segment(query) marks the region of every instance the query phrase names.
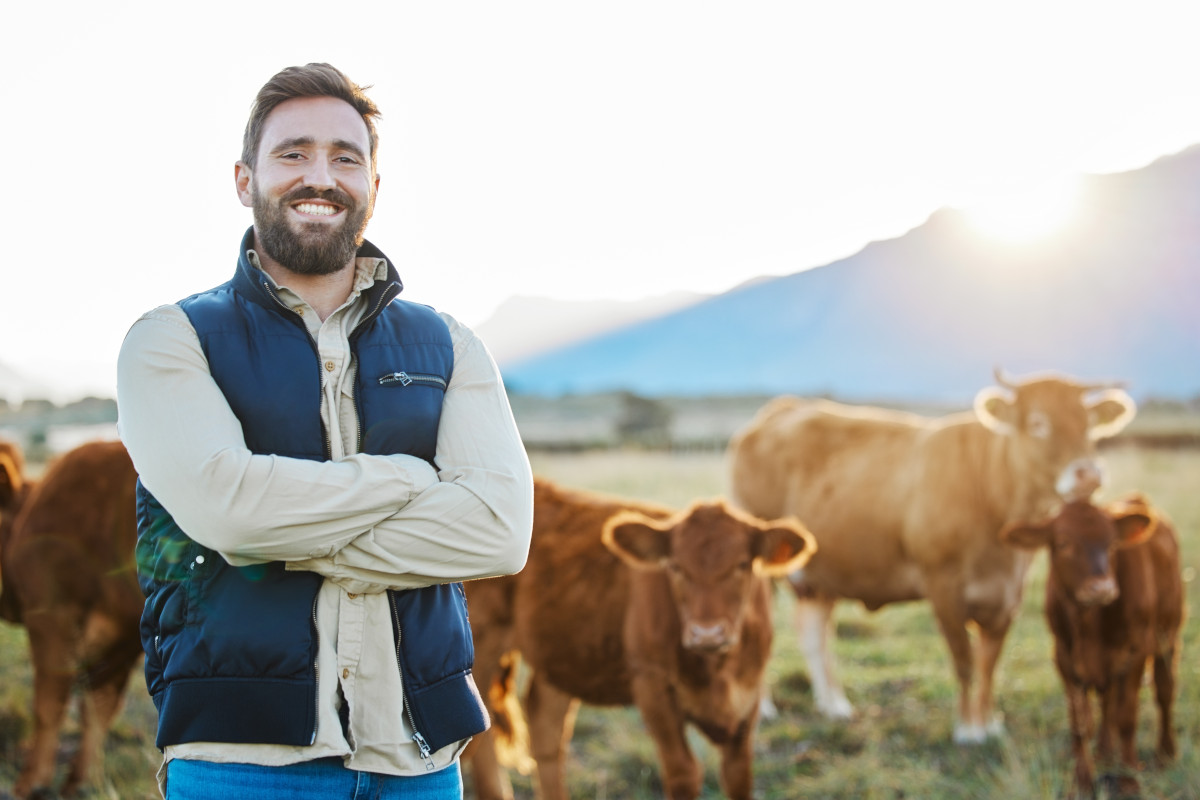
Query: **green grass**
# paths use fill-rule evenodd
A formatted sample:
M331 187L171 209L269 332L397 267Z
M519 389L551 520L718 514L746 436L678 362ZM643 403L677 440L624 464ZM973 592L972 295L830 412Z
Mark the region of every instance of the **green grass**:
M872 614L849 602L839 605L837 653L841 675L858 715L849 723L826 721L814 712L807 674L792 629L792 603L784 592L776 594L776 645L767 671L781 716L762 724L756 742L756 797L760 800L834 799L1011 800L1061 797L1071 773L1065 702L1051 659L1051 640L1040 612L1046 561L1040 554L1031 572L1022 610L1007 643L997 677L997 702L1006 719L1007 737L978 747L958 747L950 741L956 689L947 652L926 603L892 605ZM533 454L535 471L564 484L678 505L724 493L724 460L722 455L600 451L577 455ZM582 708L567 764L572 797L600 800L657 800L662 796L654 750L635 709ZM1115 448L1105 453L1111 469L1109 497L1127 489L1142 489L1173 518L1182 537L1189 606L1200 607L1200 451ZM1200 622L1192 617L1185 627L1176 712L1181 758L1163 769L1152 766L1155 714L1148 689L1143 691L1138 744L1147 766L1140 777L1145 797L1169 800L1200 797ZM154 714L138 672L107 748L107 788L95 796L128 800L157 797L153 776L160 758L153 746ZM0 799L15 778L18 760L31 728L27 644L23 629L0 623ZM706 766L703 798L719 798L716 755L698 733L690 738ZM534 797L529 777L512 776L518 799ZM62 748L63 763L73 750L75 735L72 721Z

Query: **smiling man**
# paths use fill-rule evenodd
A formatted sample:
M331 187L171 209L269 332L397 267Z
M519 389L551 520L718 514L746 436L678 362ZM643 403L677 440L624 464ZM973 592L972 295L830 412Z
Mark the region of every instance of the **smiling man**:
M473 654L461 581L520 571L527 555L532 517L531 473L496 366L475 334L445 313L396 298L402 287L393 264L363 236L378 192L376 107L363 90L327 63L283 69L260 90L251 111L234 177L238 196L255 221L241 241L235 274L227 283L142 315L127 334L118 363L119 430L139 472L137 570L147 599L141 625L148 688L159 711L157 743L165 754L159 782L167 800L267 798L461 798L458 758L468 739L487 727L486 713L471 675Z

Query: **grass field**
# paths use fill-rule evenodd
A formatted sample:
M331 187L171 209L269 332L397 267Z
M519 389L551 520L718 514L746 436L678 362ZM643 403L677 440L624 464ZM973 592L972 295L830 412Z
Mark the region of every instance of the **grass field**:
M958 747L950 742L956 689L945 648L926 603L903 604L870 613L848 602L839 606L837 655L843 680L859 715L849 723L827 722L815 714L805 668L791 629L791 602L780 592L776 604L777 641L768 673L781 714L760 727L756 750L756 796L762 800L795 800L802 798L970 800L1061 797L1071 772L1065 702L1051 659L1051 641L1041 614L1046 557L1039 555L1028 582L1022 613L1012 631L998 672L997 701L1006 718L1007 737L980 747ZM715 453L676 455L658 452L598 451L585 454L533 454L534 471L561 483L682 506L695 499L723 493L723 456ZM655 753L635 710L583 708L579 716L567 770L573 797L591 800L638 800L661 797ZM1133 488L1145 491L1175 522L1181 534L1189 606L1200 606L1200 451L1119 448L1106 451L1111 480L1105 498ZM1145 798L1200 798L1200 623L1194 617L1185 626L1177 708L1180 760L1162 769L1152 766L1154 712L1149 691L1143 691L1139 749L1148 766L1141 777ZM152 777L160 758L153 746L154 715L139 675L134 675L127 705L108 744L107 791L97 796L134 800L157 797ZM24 631L0 622L0 798L14 778L21 745L30 731L29 676ZM714 753L697 734L691 738L707 766L704 798L718 798ZM533 798L530 779L513 775L517 798ZM75 744L70 734L64 742L64 760Z

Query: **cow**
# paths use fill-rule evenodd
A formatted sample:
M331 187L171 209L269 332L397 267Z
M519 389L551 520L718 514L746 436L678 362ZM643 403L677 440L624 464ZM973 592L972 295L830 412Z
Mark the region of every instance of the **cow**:
M1114 789L1119 796L1137 795L1135 738L1140 686L1147 662L1152 660L1156 700L1159 712L1157 756L1167 762L1176 756L1176 740L1172 720L1181 630L1185 611L1179 542L1173 526L1138 492L1102 509L1083 499L1066 504L1057 515L1043 522L1010 524L1001 534L1006 541L1023 548L1049 548L1049 562L1044 613L1054 639L1054 659L1064 687L1068 705L1076 788L1087 797L1095 794L1094 767L1088 743L1093 734L1092 693L1100 699L1101 717L1096 753L1101 761L1111 761L1115 742L1127 773L1117 776Z
M1044 518L1061 500L1090 495L1103 480L1094 442L1122 430L1136 411L1132 399L1118 387L1081 384L1058 374L1044 374L1013 382L996 370L997 385L979 391L973 410L939 418L793 397L774 398L730 441L728 461L732 500L749 513L762 519L794 515L814 534L819 548L804 569L789 576L798 598L796 620L819 711L832 718L849 718L854 712L836 676L830 645L833 609L838 598L857 599L872 611L890 603L928 599L950 651L960 689L953 739L960 743L976 743L1003 732L1002 722L993 709L993 674L1007 633L1018 609L1031 554L1000 542L999 533L1008 522ZM978 627L978 641L973 645L969 626Z
M23 504L33 485L26 475L25 462L23 452L16 443L0 439L0 554L9 538L15 516ZM8 581L8 573L4 561L0 558L0 618L13 622L18 622L18 615L12 604L11 594L6 588Z
M73 687L82 685L80 743L61 792L69 796L98 778L104 739L122 700L129 676L142 654L138 624L144 600L136 580L133 558L136 535L134 490L137 475L121 442L86 443L56 459L28 494L0 546L0 561L4 566L4 607L8 618L25 626L29 637L33 674L33 740L13 790L19 799L51 786L61 725Z
M674 800L692 800L700 794L702 772L684 737L687 724L695 725L721 753L721 786L730 799L749 800L752 786L751 750L762 678L772 639L768 578L801 566L814 549L811 534L796 520L757 521L721 501L701 502L684 511L563 488L541 478L536 480L532 545L526 567L516 575L466 583L476 654L476 677L486 692L495 727L474 742L470 759L478 800L499 800L512 795L497 767L496 737L502 745L527 735L536 763L541 800L567 800L563 761L579 702L608 707L636 704L657 749L666 796ZM521 660L528 666L529 681L525 701L528 730L513 705L514 673Z

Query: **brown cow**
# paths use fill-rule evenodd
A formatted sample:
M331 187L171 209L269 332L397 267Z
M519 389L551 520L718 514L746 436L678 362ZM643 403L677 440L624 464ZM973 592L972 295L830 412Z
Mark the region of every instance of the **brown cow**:
M833 717L849 717L853 711L834 673L830 643L833 606L838 598L857 599L873 610L889 603L929 598L953 658L960 694L954 740L975 743L1003 730L993 711L992 678L1004 639L1016 614L1032 553L1002 544L998 534L1007 522L1044 518L1064 497L1087 496L1100 484L1100 469L1094 457L1094 441L1119 431L1134 414L1134 402L1120 389L1082 385L1061 377L1045 376L1014 384L996 375L1002 386L985 389L977 396L974 412L936 418L787 397L774 399L730 442L732 497L748 512L764 519L794 514L812 530L820 548L804 570L791 576L800 601L796 617L819 711ZM969 623L979 626L978 649L973 649Z
M717 502L697 504L682 514L647 504L561 489L541 479L535 482L534 529L528 564L520 574L466 584L476 645L476 676L488 692L497 733L519 729L519 719L509 715L516 651L529 666L531 675L525 704L542 800L565 800L564 756L578 702L607 706L636 704L658 749L666 795L673 800L692 800L700 793L701 770L684 737L685 726L691 722L719 748L722 757L721 784L728 797L745 800L751 797L751 748L762 678L772 639L767 576L783 574L803 563L814 548L810 534L794 520L760 522ZM494 800L510 795L497 771L491 733L478 738L471 758L478 799Z
M1177 754L1172 720L1180 631L1185 611L1178 538L1169 522L1153 510L1144 497L1135 494L1102 510L1086 501L1071 502L1047 522L1012 525L1002 533L1007 541L1021 547L1048 547L1050 555L1045 602L1045 615L1055 640L1055 660L1068 701L1077 788L1089 797L1094 793L1094 769L1089 748L1093 724L1090 692L1100 697L1101 719L1096 753L1101 761L1112 760L1114 741L1119 741L1120 759L1130 773L1138 768L1135 746L1140 685L1147 661L1153 658L1155 695L1159 711L1158 757L1165 762ZM1115 788L1121 796L1139 791L1136 778L1127 773L1118 777Z
M0 439L0 551L9 537L13 521L32 485L26 477L23 452L16 443ZM16 622L15 610L7 610L7 594L3 590L8 577L2 560L0 563L0 618Z
M139 619L143 601L132 564L136 535L134 493L136 474L123 445L117 441L85 444L61 456L28 495L2 547L6 608L28 631L34 674L34 735L29 752L13 790L18 798L52 783L59 733L72 689L78 681L85 688L81 703L81 740L62 792L67 795L95 779L107 731L118 709L132 668L140 658Z

